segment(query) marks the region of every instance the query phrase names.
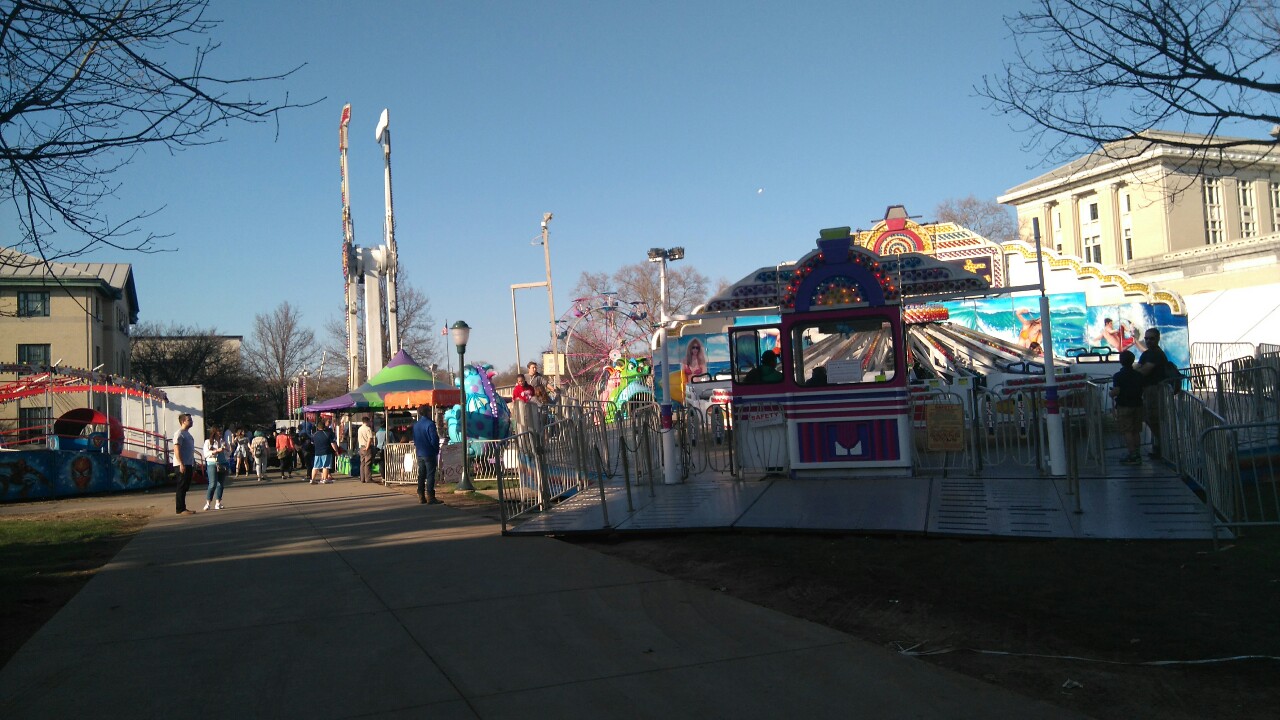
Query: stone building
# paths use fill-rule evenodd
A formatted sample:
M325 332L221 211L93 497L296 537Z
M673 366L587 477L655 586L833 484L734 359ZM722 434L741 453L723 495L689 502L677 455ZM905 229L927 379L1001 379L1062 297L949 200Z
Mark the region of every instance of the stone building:
M1161 145L1137 139L1111 145L1009 189L998 201L1015 208L1023 240L1032 241L1032 220L1038 220L1043 246L1090 263L1123 269L1131 278L1182 294L1187 300L1193 341L1229 342L1280 333L1280 190L1280 149L1274 141L1239 139L1239 145L1220 152L1196 149L1207 137L1151 130L1145 135L1186 146ZM1251 313L1219 317L1209 306L1221 309L1248 303ZM1260 306L1254 304L1254 296L1271 299ZM1227 300L1223 292L1238 294Z

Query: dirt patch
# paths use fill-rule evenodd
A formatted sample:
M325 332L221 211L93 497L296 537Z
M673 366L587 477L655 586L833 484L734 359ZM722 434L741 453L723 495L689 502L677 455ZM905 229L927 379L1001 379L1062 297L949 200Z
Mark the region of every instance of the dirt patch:
M1213 659L1249 655L1280 655L1280 533L1261 534L1215 553L1208 542L1018 541L925 538L719 533L575 540L577 544L888 647L919 654L923 660L1099 718L1272 718L1280 695L1275 680L1280 661L1249 660L1207 664L1141 665L1152 661Z

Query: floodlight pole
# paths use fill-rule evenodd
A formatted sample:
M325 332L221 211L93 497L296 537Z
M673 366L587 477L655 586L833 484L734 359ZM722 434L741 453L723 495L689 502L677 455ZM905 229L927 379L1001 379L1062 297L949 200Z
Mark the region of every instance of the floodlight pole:
M1067 472L1064 431L1062 417L1060 413L1054 356L1052 328L1049 303L1045 287L1039 218L1032 218L1033 237L1035 241L1040 294L1041 343L1045 383L1046 428L1048 435L1048 441L1050 472L1053 476L1065 476Z
M663 458L663 482L670 485L679 483L679 474L676 459L675 436L673 428L673 411L670 384L668 316L667 312L668 297L667 265L668 260L677 260L683 258L684 254L683 248L662 249L654 248L648 252L648 261L660 263L660 320L662 336L661 343L661 366L660 385L662 393L662 401L660 409L660 433L662 438Z
M550 323L550 344L551 352L556 364L554 375L555 384L558 385L560 370L559 365L558 340L556 330L556 315L554 307L554 301L550 257L548 225L553 217L552 212L545 212L541 224L541 240L544 250L544 258L549 309ZM544 373L550 375L550 373L545 373L547 368L543 367Z

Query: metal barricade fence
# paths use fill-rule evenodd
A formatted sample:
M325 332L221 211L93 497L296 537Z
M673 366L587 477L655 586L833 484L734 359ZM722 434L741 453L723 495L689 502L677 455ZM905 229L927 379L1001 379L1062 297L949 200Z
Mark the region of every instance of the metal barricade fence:
M914 470L919 471L941 471L945 474L952 471L977 472L974 453L975 433L974 413L968 409L962 397L954 392L937 390L912 394L910 398L912 404L911 411L913 434L912 452ZM928 443L927 428L930 406L954 406L959 408L963 418L962 429L962 441L963 449L959 451L931 450Z
M1227 359L1244 355L1254 355L1256 351L1254 344L1243 342L1217 343L1209 342L1192 342L1190 349L1190 364L1195 365L1207 365L1216 367Z
M1280 420L1254 423L1224 425L1208 428L1201 433L1197 446L1204 460L1203 488L1216 549L1219 529L1227 528L1239 532L1248 527L1280 526Z
M1043 385L1028 385L1013 386L997 386L978 394L974 450L976 468L980 469L986 465L1015 465L1047 470L1048 427ZM1104 469L1107 432L1106 417L1110 406L1105 387L1083 380L1059 384L1059 412L1063 419L1064 432L1073 431L1079 435L1070 439L1070 446L1074 455L1070 460L1075 470L1086 467Z
M691 406L680 411L677 419L682 457L682 465L685 477L707 471L733 473L733 444L727 404L710 404L705 411Z
M558 502L595 488L598 492L607 528L609 524L605 485L618 478L627 493L628 509L634 509L631 500L632 485L653 484L661 468L661 444L657 437L658 407L650 402L629 403L624 409L609 416L604 405L587 402L562 407L556 422L500 441L486 441L488 449L472 453L477 479L486 476L483 468L492 467L497 484L504 533L510 521L534 512L545 511Z
M1279 375L1276 368L1261 364L1254 358L1251 363L1240 363L1231 371L1220 374L1220 392L1221 403L1219 412L1228 422L1243 423L1265 421L1280 417L1280 395L1276 394Z
M782 406L777 403L761 403L739 402L732 406L731 424L733 429L734 454L738 463L735 475L739 477L747 471L761 471L766 475L786 472L789 468L785 415Z
M417 480L416 452L413 443L388 443L384 446L383 459L383 480L385 485L393 485L416 484Z
M978 393L976 402L974 441L975 468L979 470L986 465L1017 465L1029 467L1038 467L1039 433L1035 430L1039 423L1038 395L1024 391L1006 392L1004 388L996 387Z

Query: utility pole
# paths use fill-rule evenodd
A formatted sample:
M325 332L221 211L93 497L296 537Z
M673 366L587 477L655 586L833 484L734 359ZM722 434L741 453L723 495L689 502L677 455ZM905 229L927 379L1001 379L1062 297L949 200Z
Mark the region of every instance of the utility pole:
M543 246L550 319L550 345L552 357L555 362L554 374L555 386L559 385L560 377L560 356L558 350L558 339L556 329L556 313L555 315L550 255L548 225L553 217L552 212L545 212L541 224L541 237Z

